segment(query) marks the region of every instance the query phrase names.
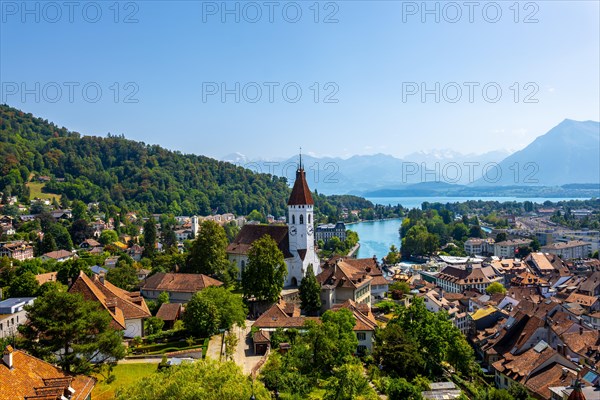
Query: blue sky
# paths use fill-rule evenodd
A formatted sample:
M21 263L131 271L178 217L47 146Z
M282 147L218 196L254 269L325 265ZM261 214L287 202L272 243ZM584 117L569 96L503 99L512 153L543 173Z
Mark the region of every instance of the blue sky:
M439 15L424 13L422 2L380 1L299 2L213 2L191 1L75 2L72 11L62 2L28 2L26 11L19 2L0 2L0 101L85 134L102 135L111 133L173 149L219 158L235 151L257 158L287 157L297 152L298 147L317 155L346 156L381 152L398 156L425 149L448 148L465 153L507 149L519 149L566 118L581 120L600 120L600 10L598 1L576 1L498 2L480 2L471 10L461 2L428 2L426 7ZM232 92L221 97L222 85ZM431 90L422 99L422 89ZM235 12L224 14L224 6Z

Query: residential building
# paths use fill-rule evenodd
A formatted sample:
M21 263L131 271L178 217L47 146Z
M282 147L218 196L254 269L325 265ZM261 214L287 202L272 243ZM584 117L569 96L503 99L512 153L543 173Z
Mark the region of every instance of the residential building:
M12 242L0 243L0 257L4 257L4 256L15 259L21 261L34 258L34 254L33 247L29 244L23 241L14 241Z
M73 252L65 250L59 250L43 254L40 258L44 261L50 260L52 259L58 262L62 262L75 258L77 258L77 255Z
M167 292L171 303L185 303L189 302L195 293L209 286L221 286L223 283L211 277L201 274L167 273L157 273L145 279L140 291L144 297L148 299L156 300L162 292Z
M81 243L79 245L80 248L85 249L89 249L102 246L97 240L93 239L89 238L91 239L86 239Z
M95 275L91 279L81 271L79 276L72 285L69 290L70 293L80 293L85 299L95 301L101 304L102 308L106 309L112 317L112 325L115 329L124 331L124 337L131 338L138 336L144 336L144 320L152 316L144 299L139 292L128 292L113 285L102 275Z
M477 289L482 293L486 290L488 286L495 282L502 283L504 278L491 265L475 264L467 264L463 266L456 265L444 267L436 277L436 282L437 286L441 287L444 291L456 293L461 293L469 289Z
M10 337L16 335L18 332L18 326L24 324L27 320L27 314L24 308L27 305L32 305L36 298L10 298L0 302L0 338Z
M494 256L499 257L506 258L510 258L515 256L515 254L518 254L518 248L528 246L531 244L532 239L512 239L495 243L494 244Z
M343 259L339 259L331 263L325 263L322 268L322 272L316 277L321 286L321 291L322 309L327 310L333 308L335 304L341 304L348 300L351 300L357 303L364 303L371 306L371 284L373 279L367 272L353 266Z
M557 255L566 260L571 259L586 258L591 253L592 249L591 243L580 240L575 240L571 241L563 242L558 242L542 247L541 250L543 252Z
M473 256L479 256L494 253L494 240L490 238L470 238L464 242L464 249L467 254Z
M345 241L346 237L346 227L344 222L338 222L335 224L324 224L318 225L315 231L315 241L317 242L321 240L326 243L333 237L338 237L341 241Z
M272 224L268 225L253 224L243 226L239 233L227 249L228 258L235 263L241 274L245 269L248 262L248 253L254 242L265 235L269 235L273 238L284 255L284 259L287 269L287 275L284 283L286 287L297 287L305 275L308 268L312 268L316 276L320 271L320 262L315 249L314 230L314 202L306 180L304 169L301 161L296 173L296 179L288 203L288 221L287 225Z
M358 339L357 353L360 354L371 353L373 349L373 345L375 332L378 326L375 318L371 311L370 306L364 303L357 303L351 300L347 300L343 303L334 305L333 310L346 309L351 311L356 321L353 329Z
M516 383L523 385L538 398L547 399L551 397L550 387L570 384L577 376L577 365L551 348L545 341L540 340L534 347L518 355L507 352L502 359L493 363L492 368L494 372L496 386L501 389L507 389Z
M331 258L327 263L331 265L338 260L343 260L345 263L362 271L373 278L371 282L371 300L378 299L383 299L388 291L390 282L385 277L380 267L376 257L356 259L349 257L342 258Z
M65 399L74 400L91 400L92 391L96 383L96 378L84 375L77 375L65 372L49 363L34 357L21 350L15 350L9 345L3 351L2 363L0 361L0 399L22 399L61 400Z

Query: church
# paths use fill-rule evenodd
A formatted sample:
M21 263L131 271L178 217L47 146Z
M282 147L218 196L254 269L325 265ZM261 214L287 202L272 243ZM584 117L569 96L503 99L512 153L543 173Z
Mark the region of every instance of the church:
M241 280L241 273L245 268L248 262L248 253L254 241L266 235L272 236L284 256L287 269L287 275L284 285L288 287L297 287L305 275L308 268L312 268L316 276L320 271L320 262L315 249L314 230L314 202L306 180L305 172L300 158L300 163L296 173L296 179L288 203L288 216L286 225L273 224L269 225L244 225L239 233L227 249L228 258L235 263L239 271L239 276Z

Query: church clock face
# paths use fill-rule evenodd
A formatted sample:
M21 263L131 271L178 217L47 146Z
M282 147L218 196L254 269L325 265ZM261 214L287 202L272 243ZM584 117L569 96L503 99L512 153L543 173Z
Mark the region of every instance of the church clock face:
M308 226L307 230L307 234L310 235L312 235L313 231L313 227L312 226Z
M290 234L293 236L295 236L297 233L297 228L295 226L291 226L289 230Z

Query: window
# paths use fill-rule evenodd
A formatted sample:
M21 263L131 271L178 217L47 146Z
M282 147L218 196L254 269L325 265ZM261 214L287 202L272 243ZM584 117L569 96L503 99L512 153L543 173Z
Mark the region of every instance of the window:
M309 225L311 222L311 216L312 215L308 214L308 221Z
M304 219L302 213L299 217L299 224L304 224Z
M293 224L297 223L295 221L295 215L292 215L292 224Z
M364 354L366 352L367 348L367 347L363 345L359 345L357 348L357 352L360 354Z
M245 268L246 264L244 260L241 261L241 266L242 270Z
M357 334L357 338L359 341L363 341L366 340L366 333L362 332L358 332Z

